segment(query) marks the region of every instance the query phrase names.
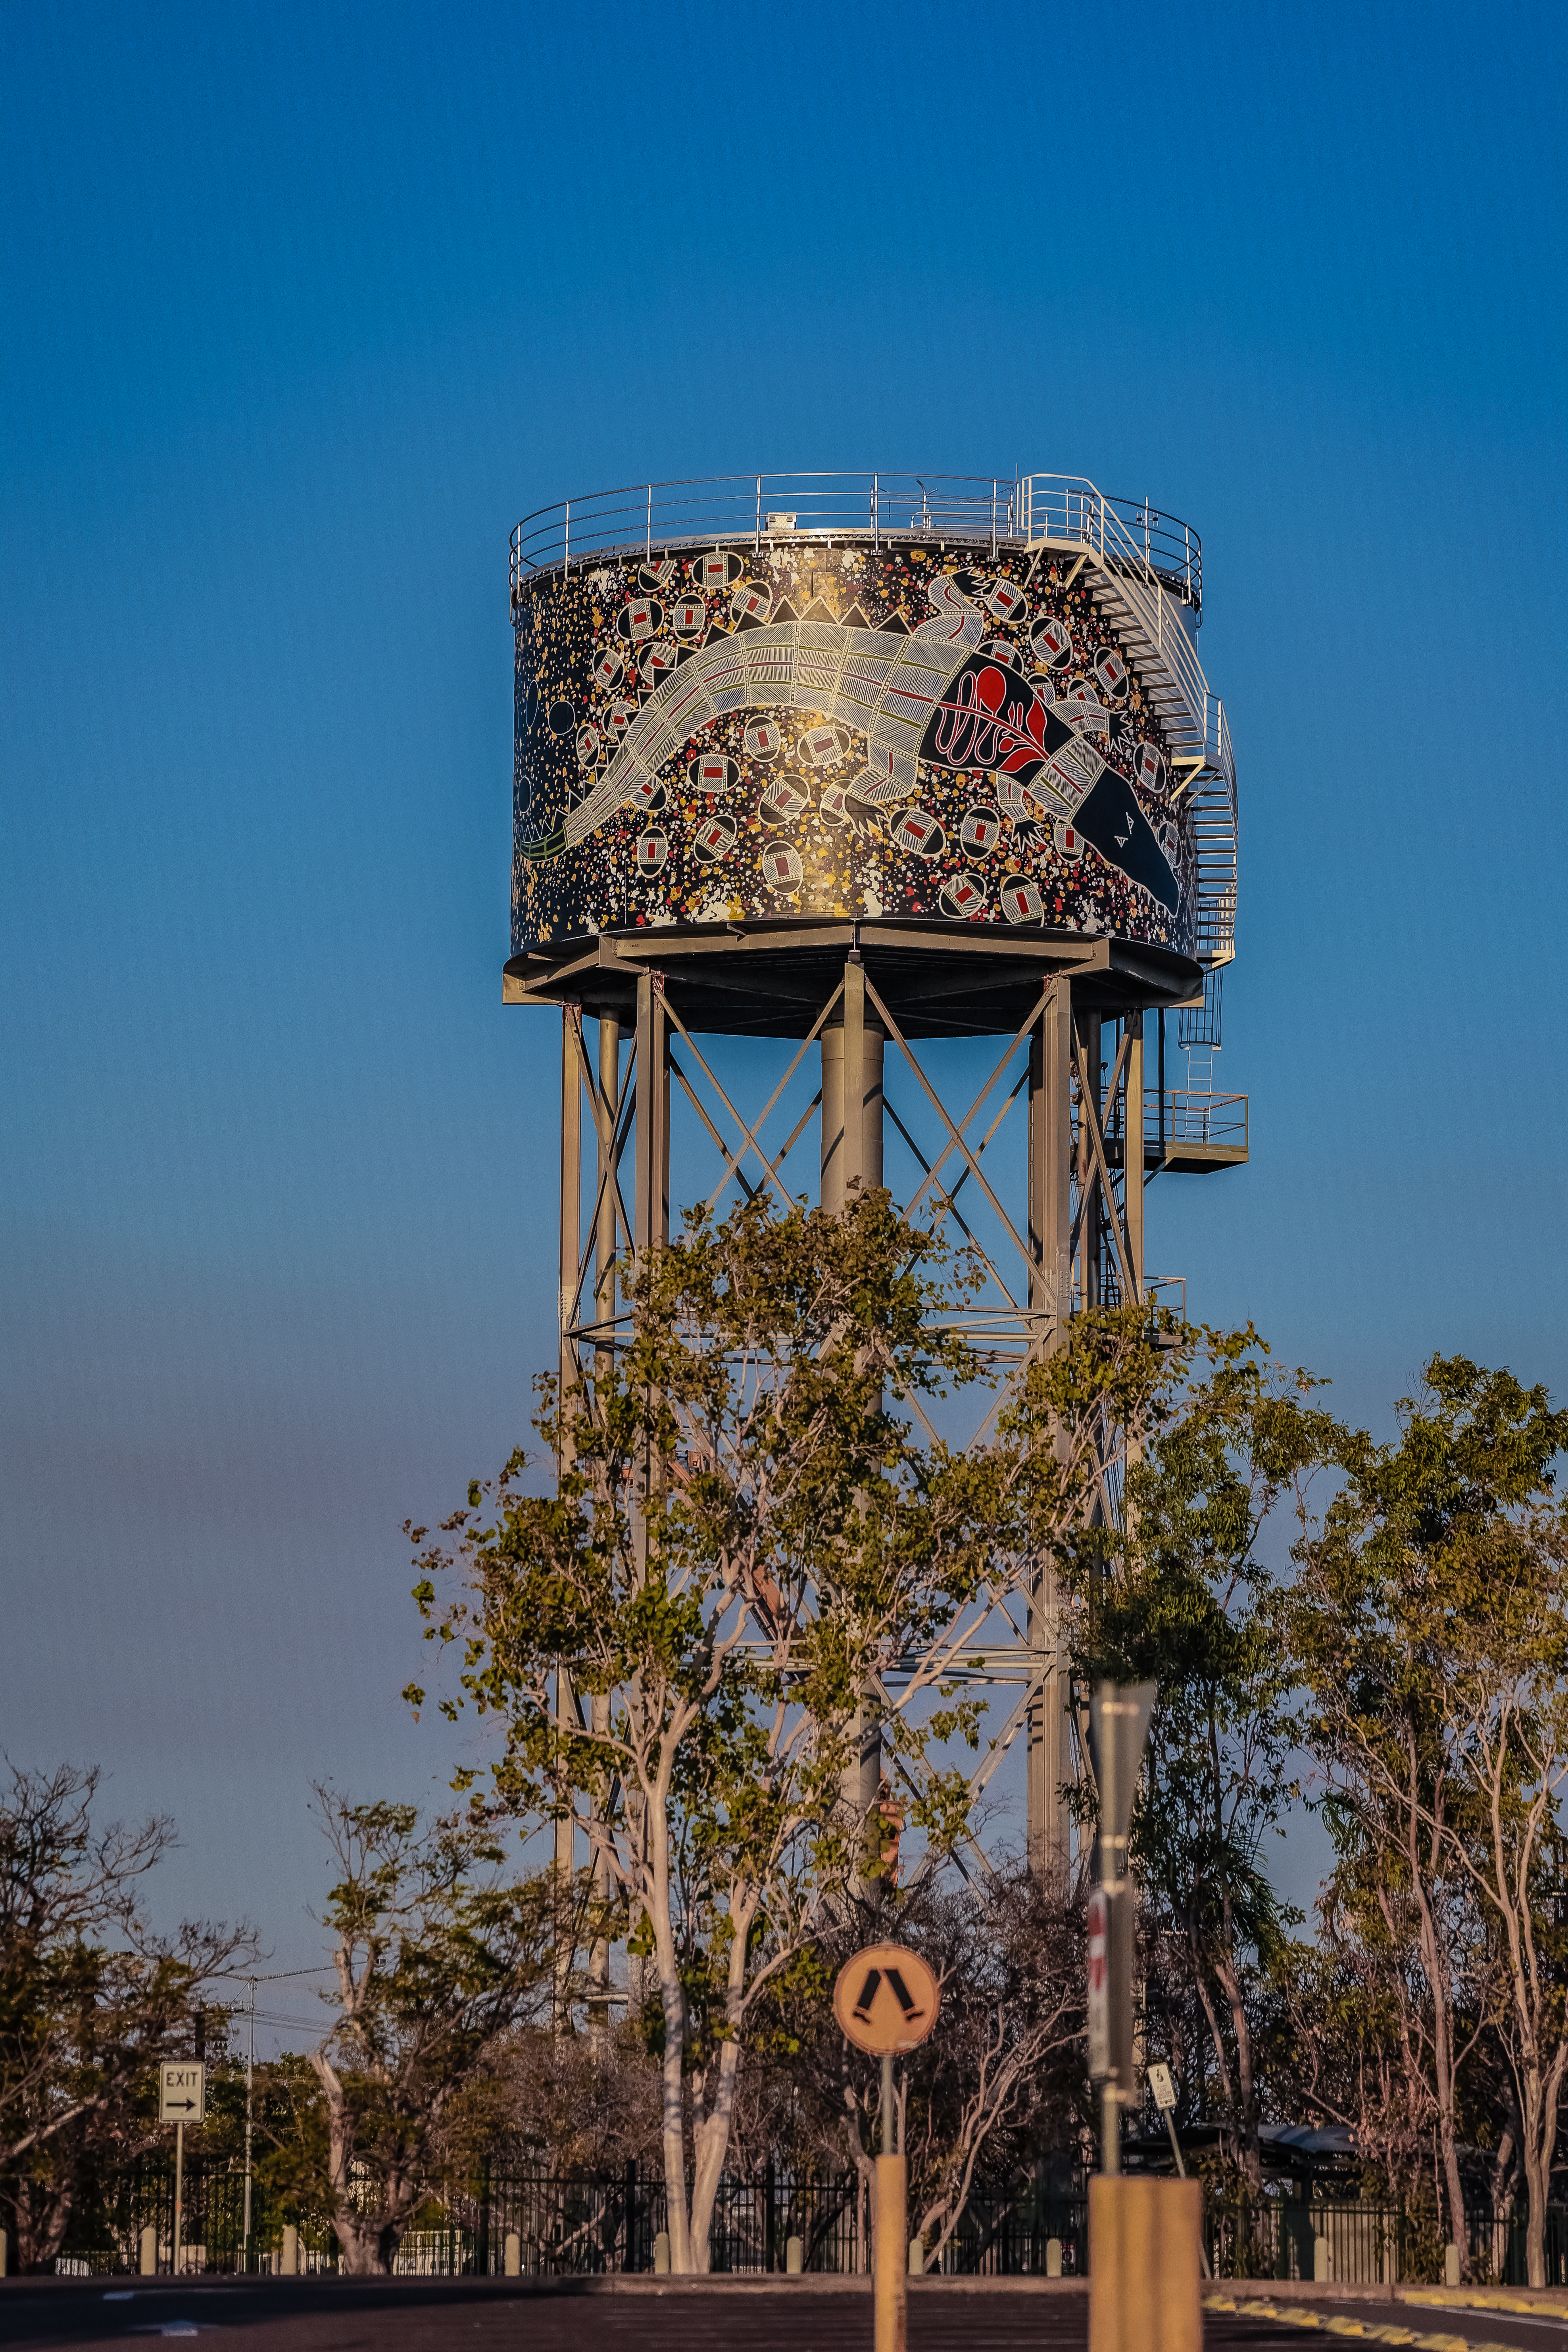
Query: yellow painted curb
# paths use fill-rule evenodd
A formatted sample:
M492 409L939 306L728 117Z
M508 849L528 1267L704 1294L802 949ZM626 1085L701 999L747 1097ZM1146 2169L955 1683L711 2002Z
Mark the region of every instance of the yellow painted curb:
M1556 2317L1568 2324L1568 2304L1562 2300L1549 2301L1539 2294L1531 2297L1513 2288L1457 2287L1405 2287L1401 2300L1415 2305L1500 2311L1525 2315Z
M1421 2333L1400 2326L1356 2320L1338 2314L1324 2316L1297 2305L1211 2294L1204 2299L1204 2311L1272 2321L1394 2347L1414 2347L1414 2352L1517 2352L1517 2347L1445 2333Z

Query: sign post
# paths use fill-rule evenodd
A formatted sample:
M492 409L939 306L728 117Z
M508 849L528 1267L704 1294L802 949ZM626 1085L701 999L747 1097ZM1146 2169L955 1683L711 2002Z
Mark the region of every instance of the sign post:
M1149 2082L1156 2106L1164 2118L1169 2135L1178 2177L1184 2180L1187 2178L1173 2119L1177 2099L1176 2087L1170 2064L1163 2063L1152 2063L1148 2069ZM1209 2264L1205 2248L1200 2236L1199 2255L1204 2275L1209 2276Z
M159 2081L159 2123L174 2121L176 2128L176 2154L172 2253L172 2270L178 2276L182 2265L184 2132L186 2122L200 2123L205 2120L205 2063L198 2061L168 2061L161 2064Z
M834 1986L834 2011L842 2031L858 2048L881 2057L881 2148L876 2165L875 2352L905 2352L907 2335L907 2158L895 2152L894 2055L915 2049L932 2030L940 2004L940 1989L928 1963L905 1947L880 1944L858 1951L842 1969Z
M1133 2095L1132 1983L1133 1885L1127 1874L1127 1832L1156 1691L1152 1683L1124 1689L1107 1684L1095 1689L1090 1712L1090 1743L1100 1797L1099 1878L1088 1909L1089 2070L1102 2091L1102 2170L1089 2181L1089 2352L1201 2352L1203 2330L1199 2271L1203 2194L1197 2182L1120 2175L1120 2110Z

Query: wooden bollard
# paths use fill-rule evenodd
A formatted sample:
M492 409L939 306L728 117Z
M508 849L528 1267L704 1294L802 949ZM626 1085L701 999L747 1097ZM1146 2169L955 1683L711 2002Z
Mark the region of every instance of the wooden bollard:
M1202 2352L1203 2334L1199 2249L1202 2225L1202 2189L1199 2182L1101 2174L1090 2178L1089 2208L1089 2352Z
M876 2160L875 2313L874 2352L906 2352L908 2260L907 2233L907 2159L900 2156L879 2156Z

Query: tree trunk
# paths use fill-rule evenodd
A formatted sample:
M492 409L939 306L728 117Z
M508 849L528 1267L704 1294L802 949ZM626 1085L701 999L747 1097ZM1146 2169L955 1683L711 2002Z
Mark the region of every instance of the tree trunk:
M656 1786L647 1802L649 1901L665 2031L662 2073L662 2144L671 2273L690 2275L694 2269L685 2172L684 2095L685 2009L670 1910L669 1847L667 1802L662 1786Z
M368 2221L353 2200L351 2177L353 2151L352 2125L340 2075L319 2050L310 2053L310 2063L321 2084L328 2113L328 2154L327 2182L334 2233L339 2239L343 2273L357 2277L389 2274L405 2217L389 2221L385 2205L376 2218ZM386 2200L395 2208L396 2200Z
M1409 1751L1409 1785L1405 1801L1406 1862L1417 1906L1422 1967L1433 2002L1433 2074L1437 2110L1441 2163L1449 2209L1449 2233L1461 2251L1462 2270L1469 2272L1469 2260L1462 2183L1458 2160L1458 2137L1455 2116L1455 2069L1448 1961L1442 1947L1421 1853L1423 1826L1416 1759L1412 1743ZM1440 1783L1430 1831L1430 1873L1435 1880L1446 1836Z
M1239 1973L1229 1951L1216 1960L1215 1970L1229 2007L1237 2050L1239 2121L1244 2137L1245 2170L1255 2195L1262 2193L1262 2165L1250 2032L1242 1996ZM1230 1928L1228 1897L1225 1904L1226 1926Z
M1521 2156L1528 2199L1526 2249L1528 2284L1532 2287L1546 2286L1545 2233L1564 2071L1568 2059L1568 2044L1559 2043L1549 2066L1543 2070L1532 2047L1518 2070L1522 2115Z
M727 2034L719 2053L717 2085L711 2105L699 2133L691 2201L690 2227L697 2267L705 2273L709 2268L713 2207L728 2149L742 2039L746 1951L757 1901L738 1901L732 1891L730 1908L731 1932L726 1994Z

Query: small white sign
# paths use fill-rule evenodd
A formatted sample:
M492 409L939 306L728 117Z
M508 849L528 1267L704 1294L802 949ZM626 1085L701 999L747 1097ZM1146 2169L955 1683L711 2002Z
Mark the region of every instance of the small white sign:
M1148 2068L1149 2084L1157 2108L1163 2114L1173 2112L1177 2103L1176 2089L1170 2066L1163 2063L1153 2063Z
M163 2062L159 2070L159 2123L202 2123L205 2119L205 2063L195 2062Z

